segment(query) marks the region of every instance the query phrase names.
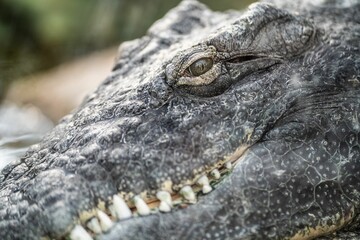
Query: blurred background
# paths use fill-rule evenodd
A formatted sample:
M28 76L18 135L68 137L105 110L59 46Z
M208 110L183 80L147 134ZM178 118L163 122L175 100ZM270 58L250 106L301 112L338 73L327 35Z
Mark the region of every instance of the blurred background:
M45 0L0 0L0 169L5 164L23 153L28 145L38 141L45 132L49 131L58 120L77 106L85 95L93 90L110 72L118 46L121 42L142 36L155 20L159 19L170 9L176 6L180 0ZM228 9L242 9L255 0L199 0L214 10L222 11Z

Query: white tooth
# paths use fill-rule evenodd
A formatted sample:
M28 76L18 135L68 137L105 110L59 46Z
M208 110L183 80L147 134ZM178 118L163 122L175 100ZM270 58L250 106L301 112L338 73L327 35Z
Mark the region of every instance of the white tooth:
M156 196L160 201L164 201L165 202L171 207L172 205L172 201L171 194L169 192L165 191L161 191L157 192Z
M211 192L212 190L211 186L209 184L209 180L207 176L205 175L204 175L198 179L197 183L201 185L202 187L203 185L202 192L205 194Z
M196 197L195 194L190 186L187 186L183 187L180 191L180 193L186 200L191 201L196 201Z
M112 208L115 213L116 217L119 219L124 219L129 218L132 216L132 212L131 211L127 205L124 200L117 195L114 195L113 198L113 206Z
M98 220L95 216L94 218L93 218L87 223L87 227L92 231L97 234L100 234L102 232L99 221Z
M227 162L225 165L226 168L230 170L232 167L232 163L231 162Z
M218 179L220 179L220 175L221 177L219 170L217 169L215 169L210 172L212 173L210 173L213 178L217 180Z
M110 212L110 213L113 217L117 219L118 218L115 210L114 204L112 204L108 206L108 208Z
M205 185L209 185L209 180L206 175L201 176L198 180L197 183L201 185L201 186Z
M163 201L161 201L159 206L159 210L162 212L170 212L171 210L171 208L167 202Z
M135 196L133 199L135 205L139 214L142 215L149 215L150 213L150 209L145 202L140 196Z
M202 189L202 191L205 195L206 194L212 191L212 187L209 185L204 185Z
M103 212L99 210L97 211L97 215L100 221L100 224L101 228L104 232L111 228L113 224L112 220Z
M80 225L76 225L72 231L71 231L70 235L70 239L73 240L93 240L93 239L87 231Z

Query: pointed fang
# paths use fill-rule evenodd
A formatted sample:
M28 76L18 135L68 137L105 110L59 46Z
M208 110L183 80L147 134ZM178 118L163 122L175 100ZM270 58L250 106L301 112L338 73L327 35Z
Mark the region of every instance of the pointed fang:
M70 239L73 240L93 240L93 239L87 231L80 225L76 225L72 231L71 231L70 235Z
M186 186L184 187L180 190L180 194L187 200L191 202L195 202L196 201L196 197L194 192L190 186Z
M217 169L213 169L215 170L212 170L210 174L213 178L217 180L220 179L221 176L219 170Z
M102 233L102 230L99 222L97 218L96 217L92 218L87 224L87 227L93 232L96 234L98 234Z
M144 216L145 215L149 215L150 213L150 209L143 199L140 198L142 197L136 196L133 199L133 200L139 214Z
M212 187L209 185L204 185L202 189L202 191L205 195L206 194L212 191Z
M113 209L115 213L117 218L121 220L122 219L130 218L132 216L132 212L131 211L127 205L124 200L117 195L114 195L113 198Z
M103 212L99 210L97 211L97 215L99 219L101 228L104 232L111 228L113 224L112 220L110 219L108 215L107 215Z

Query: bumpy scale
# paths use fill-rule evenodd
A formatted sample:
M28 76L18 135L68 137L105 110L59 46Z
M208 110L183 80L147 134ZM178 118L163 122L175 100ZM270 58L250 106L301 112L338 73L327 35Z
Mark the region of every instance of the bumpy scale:
M356 1L297 1L271 0L272 4L258 3L241 12L214 13L195 0L185 0L150 28L147 35L139 39L122 44L113 71L97 90L86 98L78 110L66 117L38 144L30 148L24 157L4 168L0 174L0 239L99 239L103 240L126 239L274 239L360 239L359 227L360 191L360 4Z

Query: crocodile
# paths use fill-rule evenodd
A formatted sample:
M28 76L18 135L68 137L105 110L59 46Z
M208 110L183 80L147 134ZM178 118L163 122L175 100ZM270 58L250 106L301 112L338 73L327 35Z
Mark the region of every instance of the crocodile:
M356 1L314 0L305 2L273 0L253 4L245 11L214 12L195 0L185 0L154 24L144 37L122 44L112 72L96 90L86 98L79 108L65 118L38 144L32 146L22 158L6 166L0 173L0 239L100 239L104 240L125 239L359 239L360 231L360 3Z

